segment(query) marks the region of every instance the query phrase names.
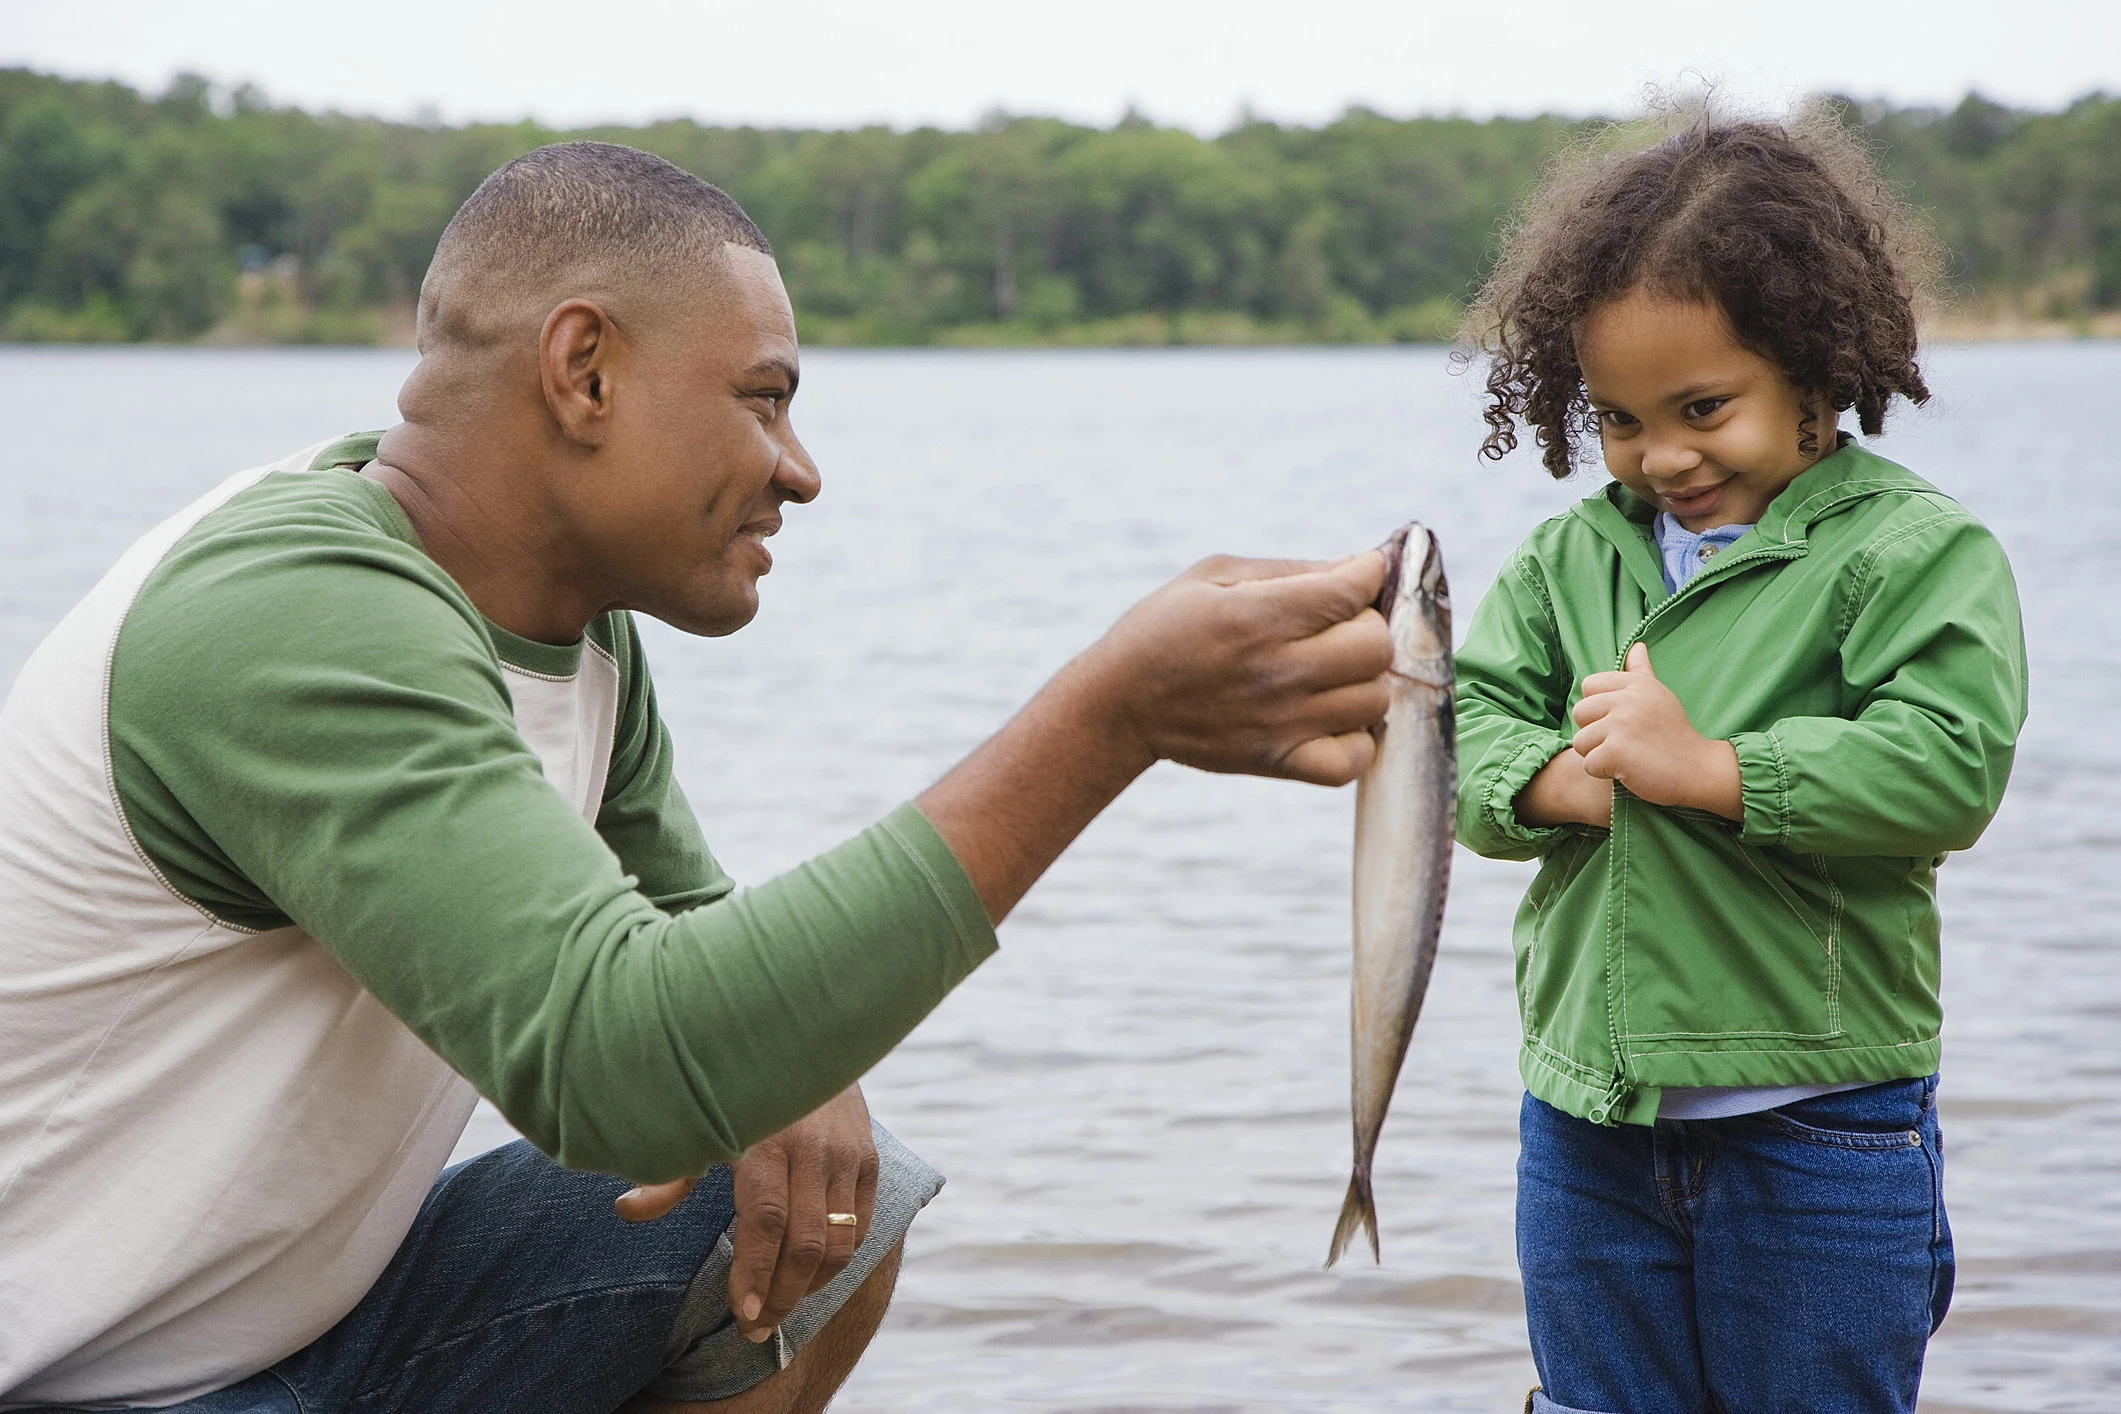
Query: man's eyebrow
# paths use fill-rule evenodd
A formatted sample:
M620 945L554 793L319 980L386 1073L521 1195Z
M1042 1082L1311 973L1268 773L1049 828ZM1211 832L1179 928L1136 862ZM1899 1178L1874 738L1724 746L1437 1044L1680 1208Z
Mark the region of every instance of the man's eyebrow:
M770 357L752 365L739 374L737 381L743 385L751 385L770 380L777 376L787 383L791 395L799 384L800 376L798 366L791 361L780 357Z

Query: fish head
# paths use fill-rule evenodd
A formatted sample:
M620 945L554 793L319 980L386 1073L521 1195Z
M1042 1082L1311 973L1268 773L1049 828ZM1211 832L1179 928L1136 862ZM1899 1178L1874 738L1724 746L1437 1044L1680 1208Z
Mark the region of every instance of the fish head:
M1392 628L1397 660L1447 664L1452 648L1451 610L1448 583L1435 535L1417 521L1403 526L1381 547L1387 562L1386 582L1376 605Z
M1379 593L1373 604L1379 613L1390 620L1398 598L1402 567L1410 534L1418 528L1418 523L1411 522L1396 530L1377 549L1385 560L1386 572Z

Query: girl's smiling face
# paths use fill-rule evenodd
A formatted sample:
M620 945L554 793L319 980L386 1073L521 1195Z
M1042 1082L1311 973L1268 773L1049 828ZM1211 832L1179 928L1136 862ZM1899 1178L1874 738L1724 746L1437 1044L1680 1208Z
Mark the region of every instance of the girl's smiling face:
M1778 493L1835 445L1833 410L1822 403L1812 403L1814 453L1799 450L1808 401L1777 365L1737 343L1723 310L1713 302L1674 299L1639 288L1594 306L1577 335L1577 356L1600 431L1604 462L1615 479L1692 531L1757 522Z

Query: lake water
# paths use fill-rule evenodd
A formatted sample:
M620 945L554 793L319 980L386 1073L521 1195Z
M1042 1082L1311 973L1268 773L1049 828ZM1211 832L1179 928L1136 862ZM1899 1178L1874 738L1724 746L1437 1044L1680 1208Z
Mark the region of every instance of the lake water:
M868 1080L872 1108L951 1178L919 1226L889 1323L836 1408L852 1411L1514 1410L1532 1380L1511 1247L1515 1032L1507 925L1528 870L1459 856L1442 955L1378 1160L1385 1266L1320 1267L1346 1178L1348 794L1160 768L1100 819L1003 929L1004 948ZM790 512L756 625L728 641L692 641L650 625L650 646L688 792L731 872L755 881L819 851L919 791L1137 596L1208 552L1331 555L1370 544L1412 514L1438 529L1464 613L1532 522L1591 488L1549 485L1528 458L1482 465L1474 391L1435 350L954 353L823 351L809 354L797 421L825 471L826 495ZM2121 910L2121 734L2111 729L2121 682L2121 456L2112 433L2121 344L1940 349L1931 362L1939 397L1877 444L1961 498L1999 532L2020 574L2034 665L2034 709L2004 812L1981 844L1945 868L1948 1192L1961 1258L1957 1304L1930 1353L1926 1411L2121 1408L2121 962L2112 921ZM0 684L132 537L228 473L333 434L388 423L409 356L392 351L0 350ZM485 1114L466 1145L507 1137Z

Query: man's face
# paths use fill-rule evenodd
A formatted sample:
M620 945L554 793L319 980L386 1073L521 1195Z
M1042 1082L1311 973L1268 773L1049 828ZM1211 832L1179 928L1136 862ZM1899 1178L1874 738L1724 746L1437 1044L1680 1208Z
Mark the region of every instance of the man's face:
M665 323L632 343L615 385L612 434L597 462L596 485L583 487L582 519L605 577L619 590L618 606L643 611L685 631L715 637L748 624L759 608L757 581L773 564L765 540L779 529L783 504L809 502L821 489L817 470L792 429L789 410L798 380L798 349L791 306L772 258L731 244L719 290L696 311L669 310Z

